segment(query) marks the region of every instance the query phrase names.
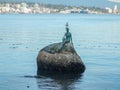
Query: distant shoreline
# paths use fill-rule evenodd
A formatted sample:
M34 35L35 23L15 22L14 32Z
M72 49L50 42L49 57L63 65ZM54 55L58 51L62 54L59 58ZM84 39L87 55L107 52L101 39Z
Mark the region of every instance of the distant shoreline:
M22 2L24 3L0 3L0 14L50 14L57 13L68 14L72 14L70 13L74 14L78 13L76 14L120 14L120 12L117 10L113 12L112 9L108 8L91 7L80 6L80 7L73 6L61 5L46 4L34 3L26 3Z

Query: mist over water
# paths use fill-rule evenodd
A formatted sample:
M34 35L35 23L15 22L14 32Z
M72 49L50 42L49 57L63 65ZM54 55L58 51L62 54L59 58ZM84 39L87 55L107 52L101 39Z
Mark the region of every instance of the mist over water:
M119 90L120 86L120 72L119 68L120 64L120 29L119 31L120 25L120 15L95 15L69 14L65 15L61 14L47 14L33 15L35 14L27 15L20 15L12 14L10 15L4 14L0 16L0 72L0 90L27 90L25 89L33 90L41 90L45 89L62 90ZM39 51L41 49L47 45L58 42L61 42L63 36L65 32L65 22L69 22L70 31L72 35L74 46L78 54L82 59L86 67L86 71L81 75L77 75L55 74L57 73L51 74L40 74L39 78L33 76L37 76L37 69L36 58ZM23 77L27 75L29 77Z

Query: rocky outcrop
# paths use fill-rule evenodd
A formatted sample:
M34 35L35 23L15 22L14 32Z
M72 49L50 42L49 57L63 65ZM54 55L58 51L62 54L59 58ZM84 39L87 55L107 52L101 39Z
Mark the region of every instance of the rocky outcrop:
M45 71L54 72L52 71L56 72L55 71L59 72L63 72L78 73L83 73L85 70L85 66L82 61L80 57L77 54L72 43L68 43L64 45L61 43L54 43L56 44L52 44L46 47L41 50L40 51L37 57L37 62L38 72L41 71Z

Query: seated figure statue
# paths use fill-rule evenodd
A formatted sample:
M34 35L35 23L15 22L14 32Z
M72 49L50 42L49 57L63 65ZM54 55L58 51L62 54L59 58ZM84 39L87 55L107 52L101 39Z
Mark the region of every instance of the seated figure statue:
M59 48L58 53L61 52L64 47L67 43L72 43L72 36L70 32L69 33L68 23L66 23L66 34L65 32L64 36L62 40L62 43L60 49Z
M62 41L63 45L63 47L66 43L70 43L71 42L72 44L72 36L70 32L69 33L68 23L66 23L66 32L64 36Z
M65 33L63 38L62 41L61 45L57 52L58 52L58 53L62 51L62 50L65 46L66 44L71 43L72 45L72 36L70 32L69 33L68 23L66 23L66 33Z

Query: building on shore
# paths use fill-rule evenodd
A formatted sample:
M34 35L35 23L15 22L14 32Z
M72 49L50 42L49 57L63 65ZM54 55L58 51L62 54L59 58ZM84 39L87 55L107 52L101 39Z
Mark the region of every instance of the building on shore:
M118 14L119 12L118 13L119 9L118 11L118 6L116 5L115 4L113 12L114 14Z
M113 12L114 11L110 8L108 7L104 8L107 10L109 14L112 14Z
M109 13L109 14L113 13L117 14L119 13L117 5L116 4L113 11L111 8L101 9L103 8L93 7L89 7L79 6L81 7L72 6L56 5L48 5L50 4L46 5L48 4L43 5L45 4L35 3L26 3L22 2L24 3L0 3L0 13L9 13L13 14L11 13L22 14L34 14L49 13L61 13L66 14L73 13L88 14L104 14Z

